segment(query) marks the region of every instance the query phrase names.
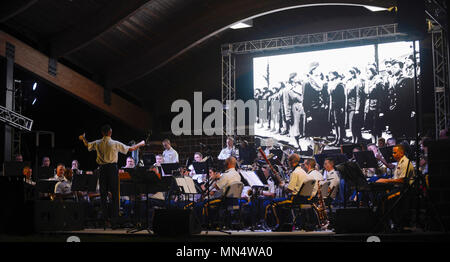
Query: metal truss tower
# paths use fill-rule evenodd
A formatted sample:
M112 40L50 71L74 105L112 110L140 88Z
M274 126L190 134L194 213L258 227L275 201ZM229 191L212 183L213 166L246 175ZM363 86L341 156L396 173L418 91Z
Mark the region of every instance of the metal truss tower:
M449 56L447 38L446 32L438 25L432 22L431 29L432 42L433 64L434 87L435 99L435 116L436 138L438 140L440 130L448 128L449 106L448 95L449 89L449 79L448 62Z

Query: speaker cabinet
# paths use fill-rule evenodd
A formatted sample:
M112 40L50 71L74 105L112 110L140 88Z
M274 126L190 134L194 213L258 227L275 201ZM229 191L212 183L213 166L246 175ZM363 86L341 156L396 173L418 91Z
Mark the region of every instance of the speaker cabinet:
M166 209L156 209L154 213L153 224L153 230L155 234L162 236L173 236L186 235L197 234L201 232L200 224L197 218L192 210Z
M336 233L369 233L373 229L376 224L376 217L372 210L368 208L346 208L344 209L336 209L335 225L335 229Z
M37 231L49 231L80 230L84 229L85 215L85 211L83 203L68 202L44 201L36 201L34 215L35 227Z

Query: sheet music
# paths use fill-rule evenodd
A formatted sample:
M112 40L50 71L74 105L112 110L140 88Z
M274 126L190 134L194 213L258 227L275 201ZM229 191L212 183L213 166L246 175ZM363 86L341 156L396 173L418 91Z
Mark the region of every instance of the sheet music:
M189 190L184 192L188 193L195 194L197 193L195 185L193 179L189 177L185 177L185 181L187 185L188 189Z
M264 186L264 185L254 171L247 171L241 170L240 172L245 179L246 179L250 186Z
M183 191L186 192L188 191L188 187L186 183L184 178L175 178L178 186L183 188Z
M154 194L153 194L150 198L158 200L165 200L163 192L158 192Z

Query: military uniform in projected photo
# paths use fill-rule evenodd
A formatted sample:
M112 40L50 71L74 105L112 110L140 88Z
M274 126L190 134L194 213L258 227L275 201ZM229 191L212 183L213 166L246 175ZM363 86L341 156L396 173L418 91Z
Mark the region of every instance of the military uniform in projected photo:
M393 137L398 138L406 137L407 138L413 138L415 131L415 122L414 99L414 83L413 78L410 78L403 75L403 69L404 63L394 58L391 62L392 77L390 83L388 91L388 101L389 105L387 113L387 119L389 127Z
M328 145L337 147L346 143L375 143L381 138L413 139L415 130L414 81L415 75L412 46L412 42L395 42L397 43L379 44L377 57L374 45L299 53L270 57L254 58L254 69L255 97L259 105L261 100L267 100L267 108L259 107L257 123L255 125L255 135L267 138L270 137L306 151L311 146L311 137L320 137L329 141ZM415 69L418 75L419 67ZM264 114L268 115L263 119Z

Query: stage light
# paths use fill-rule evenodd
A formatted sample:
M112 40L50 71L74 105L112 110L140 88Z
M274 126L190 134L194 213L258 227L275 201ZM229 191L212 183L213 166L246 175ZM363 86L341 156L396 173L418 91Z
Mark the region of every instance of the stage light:
M369 10L373 12L385 11L388 10L387 8L374 6L367 6L365 5L364 7Z
M32 89L34 92L37 88L37 82L34 82Z
M33 99L32 105L34 105L36 103L37 99L38 98L34 98L34 101Z
M239 22L229 27L232 29L237 29L248 28L253 26L253 20L246 20L248 21L240 22Z

